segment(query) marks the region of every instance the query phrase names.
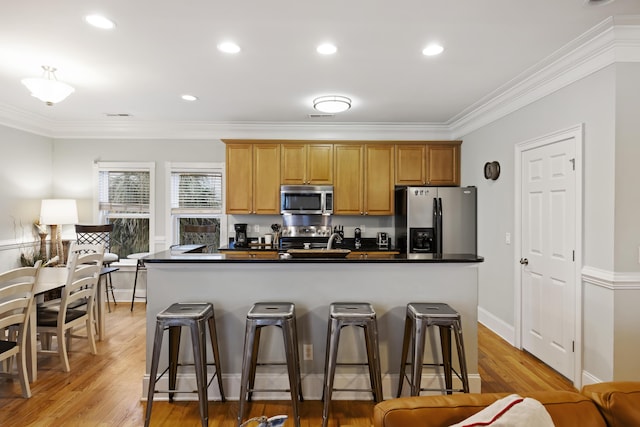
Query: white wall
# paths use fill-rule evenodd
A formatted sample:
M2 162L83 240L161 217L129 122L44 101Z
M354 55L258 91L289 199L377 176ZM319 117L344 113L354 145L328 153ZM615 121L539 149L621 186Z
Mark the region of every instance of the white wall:
M0 125L0 145L2 152L0 159L0 271L18 266L20 252L27 250L26 245L20 245L21 242L31 242L38 238L33 226L34 221L39 220L40 205L41 199L52 197L52 143L51 139L6 127Z
M505 243L505 233L514 234L514 160L515 144L584 122L584 169L586 173L584 185L584 263L595 267L612 270L613 266L613 226L614 178L613 173L593 173L593 171L612 171L614 166L615 120L615 67L611 66L554 93L464 137L462 148L462 180L464 184L478 186L479 201L478 212L478 252L486 258L480 269L480 287L479 304L482 309L509 325L514 325L514 268L521 268L514 263L521 250ZM498 160L501 164L501 177L496 181L486 181L482 175L484 162Z

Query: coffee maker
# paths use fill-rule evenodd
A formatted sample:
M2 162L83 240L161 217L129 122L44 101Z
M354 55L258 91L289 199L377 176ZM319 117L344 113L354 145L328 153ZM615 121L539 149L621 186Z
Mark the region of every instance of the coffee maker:
M248 246L247 231L247 223L238 223L234 225L235 233L235 247L243 248Z

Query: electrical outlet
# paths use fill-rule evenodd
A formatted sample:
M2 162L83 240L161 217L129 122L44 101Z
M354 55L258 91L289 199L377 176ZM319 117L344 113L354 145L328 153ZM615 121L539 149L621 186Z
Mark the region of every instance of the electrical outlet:
M311 344L304 344L303 347L303 360L313 361L313 345Z
M359 227L361 231L362 234L364 234L366 230L366 229L365 225L360 225Z
M233 233L234 231L235 233L235 229L233 224L232 223L229 227L229 232Z
M505 243L508 245L512 244L511 243L511 233L507 232L505 235Z
M259 233L260 231L260 226L256 224L255 226L254 224L254 232Z

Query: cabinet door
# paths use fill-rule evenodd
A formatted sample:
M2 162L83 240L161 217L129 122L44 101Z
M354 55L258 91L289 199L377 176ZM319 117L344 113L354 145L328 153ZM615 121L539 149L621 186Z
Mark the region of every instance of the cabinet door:
M255 144L253 150L253 174L254 178L253 189L253 213L260 214L279 214L280 210L280 144Z
M453 186L460 185L460 172L459 168L460 156L459 145L427 145L427 184L434 186Z
M426 144L399 145L395 147L396 164L395 173L395 185L426 185Z
M250 214L252 211L252 185L253 181L252 162L252 144L228 144L226 148L226 214Z
M307 148L306 177L306 183L316 185L329 185L333 183L333 144L309 144Z
M341 215L360 215L364 213L363 205L364 201L363 196L363 146L359 144L336 144L334 147L334 214Z
M305 184L306 176L305 177L306 163L306 144L282 144L281 149L281 184L288 185L292 185Z
M394 145L382 144L370 144L365 146L365 162L364 197L365 215L392 215L394 210Z

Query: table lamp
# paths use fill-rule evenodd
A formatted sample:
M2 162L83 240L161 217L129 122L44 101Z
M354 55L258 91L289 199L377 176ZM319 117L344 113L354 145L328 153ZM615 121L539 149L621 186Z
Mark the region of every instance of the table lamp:
M61 238L61 225L72 224L78 223L78 218L76 200L72 199L43 199L41 205L40 220L40 224L51 226L51 249L50 258L54 258L55 256L59 256L59 262L64 264L64 255Z

